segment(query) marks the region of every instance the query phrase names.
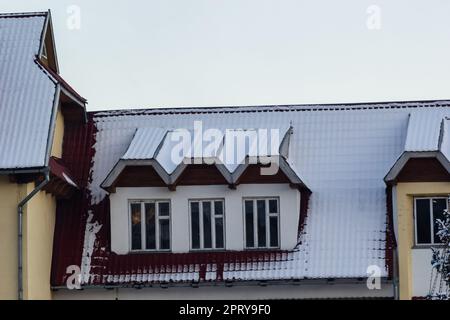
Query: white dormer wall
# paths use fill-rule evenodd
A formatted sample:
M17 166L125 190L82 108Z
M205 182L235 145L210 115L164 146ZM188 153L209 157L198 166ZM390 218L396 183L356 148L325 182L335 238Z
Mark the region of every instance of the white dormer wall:
M170 191L165 187L135 187L117 188L115 193L110 195L111 213L111 250L117 254L126 254L130 253L129 202L131 200L169 200L171 204L171 252L178 253L185 253L190 252L190 230L188 201L195 199L225 199L225 250L243 251L245 246L243 198L254 197L278 197L280 208L280 250L292 250L298 243L298 230L300 211L300 192L286 184L243 184L238 186L236 190L232 190L226 185L192 186L178 186L176 191Z

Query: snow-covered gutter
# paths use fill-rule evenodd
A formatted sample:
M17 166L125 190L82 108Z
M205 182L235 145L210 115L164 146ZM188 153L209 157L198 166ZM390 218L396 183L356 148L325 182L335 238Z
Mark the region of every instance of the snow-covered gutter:
M50 179L48 170L45 174L45 177L43 181L29 194L18 204L18 300L23 300L23 256L22 258L23 252L23 208L37 193L43 189Z

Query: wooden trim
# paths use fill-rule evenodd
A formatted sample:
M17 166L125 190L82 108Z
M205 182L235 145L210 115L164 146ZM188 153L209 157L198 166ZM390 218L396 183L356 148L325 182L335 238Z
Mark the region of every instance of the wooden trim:
M395 182L450 182L450 174L444 167L437 158L410 158L406 163L395 179Z

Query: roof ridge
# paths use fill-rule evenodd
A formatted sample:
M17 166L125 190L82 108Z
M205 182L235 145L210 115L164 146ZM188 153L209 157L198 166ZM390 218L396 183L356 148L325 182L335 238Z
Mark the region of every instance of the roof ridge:
M376 109L398 109L424 107L450 107L450 100L420 100L416 101L405 101L383 102L348 103L326 104L303 104L281 105L228 106L198 107L149 108L145 109L121 109L97 111L91 111L90 113L97 117L108 116L166 114L192 114L219 113L264 112L321 111L365 110Z
M0 18L20 18L38 16L46 16L48 15L48 11L40 11L35 12L19 12L13 13L15 12L9 13L0 13Z

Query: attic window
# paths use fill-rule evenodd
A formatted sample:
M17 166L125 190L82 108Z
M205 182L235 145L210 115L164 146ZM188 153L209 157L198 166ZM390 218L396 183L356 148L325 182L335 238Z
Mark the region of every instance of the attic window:
M245 232L245 243L247 249L276 248L279 248L279 198L260 198L258 199L244 199L244 210Z
M200 201L194 200L190 201L191 239L191 246L192 250L205 250L224 249L224 201L219 199L217 200L210 200Z
M43 48L41 56L45 59L48 60L47 48L45 44L43 47Z
M130 204L130 223L131 251L165 251L170 250L170 201L132 201Z
M438 219L443 219L443 213L448 207L447 200L449 199L442 197L437 197L433 198L415 198L414 212L415 218L415 236L417 245L432 245L441 243L437 233L437 227L436 223Z

